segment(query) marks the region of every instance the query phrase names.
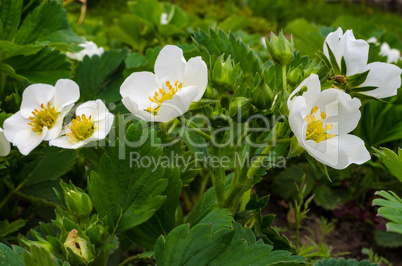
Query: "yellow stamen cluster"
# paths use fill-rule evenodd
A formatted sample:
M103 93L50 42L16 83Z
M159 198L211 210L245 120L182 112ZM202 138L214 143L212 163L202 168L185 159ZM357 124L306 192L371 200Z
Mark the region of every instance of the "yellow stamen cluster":
M155 91L155 95L153 97L149 97L150 101L157 104L158 106L154 108L150 107L146 109L152 114L156 116L163 102L167 100L171 100L173 96L177 93L178 90L182 88L182 83L179 83L179 81L177 81L175 83L173 87L170 82L166 80L166 85L168 89L168 92L166 92L161 88L160 87L158 91Z
M81 117L77 115L76 119L72 119L72 125L68 126L68 127L71 131L71 133L66 133L67 137L73 142L82 141L87 139L92 136L95 130L94 124L91 120L91 116L90 115L88 119L84 114Z
M316 114L318 110L318 106L315 106L312 110L310 114L305 117L305 121L307 122L306 139L307 140L313 140L317 143L334 137L337 135L325 133L327 130L331 130L333 125L332 124L328 124L324 127L322 122L320 122L326 118L326 116L325 112L321 112L320 116L317 118L315 114Z
M46 106L42 103L41 105L41 109L39 110L35 109L32 113L34 116L29 117L30 121L30 122L27 124L31 126L33 131L36 132L42 132L43 128L44 127L48 127L46 128L51 129L54 125L56 121L59 114L60 113L56 112L55 107L52 107L50 103L48 102Z

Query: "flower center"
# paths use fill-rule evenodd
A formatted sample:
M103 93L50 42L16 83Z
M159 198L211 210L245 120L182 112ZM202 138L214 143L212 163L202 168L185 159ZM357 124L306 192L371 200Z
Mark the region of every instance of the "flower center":
M52 107L50 103L48 102L46 107L42 102L41 107L42 108L38 111L36 108L32 113L34 116L29 117L30 121L30 122L27 124L31 126L33 131L36 132L42 132L43 128L44 127L48 127L46 128L51 129L54 125L56 121L59 114L60 113L56 112L55 107Z
M156 116L163 102L167 100L171 100L173 96L177 93L178 90L182 88L182 83L177 80L174 85L173 87L170 82L171 81L166 81L166 85L168 89L168 92L166 92L161 88L160 87L158 91L155 91L155 95L153 97L149 97L150 101L157 104L157 107L153 108L148 106L147 110L152 114Z
M90 115L88 119L84 114L81 117L77 115L76 119L72 119L72 125L68 126L68 127L71 131L71 133L67 133L68 138L73 142L82 141L87 139L92 136L95 130L94 124L91 120L91 116Z
M316 105L312 110L310 114L305 117L305 121L307 122L306 139L307 140L312 140L318 143L325 140L330 139L337 136L333 134L329 134L325 131L330 130L331 130L333 125L332 124L328 124L324 127L322 122L320 122L326 118L326 116L325 112L321 112L320 116L317 119L316 115L318 108Z

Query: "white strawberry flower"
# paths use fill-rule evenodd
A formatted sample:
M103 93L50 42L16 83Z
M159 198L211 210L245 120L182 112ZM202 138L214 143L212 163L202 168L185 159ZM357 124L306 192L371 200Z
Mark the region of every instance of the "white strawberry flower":
M330 56L327 45L328 45L334 55L339 67L342 65L342 58L344 58L347 71L346 72L347 77L352 76L359 73L363 73L369 70L368 76L364 82L358 86L358 88L373 87L373 90L363 91L359 93L378 98L384 98L396 95L397 94L397 90L401 85L401 76L402 70L395 65L381 62L375 62L367 64L368 60L369 44L364 40L356 40L353 34L352 30L348 30L343 34L342 28L338 28L335 32L329 33L324 42L323 52L329 60Z
M287 103L289 111L289 124L300 145L313 157L320 162L336 169L343 169L353 163L358 164L362 164L370 159L370 155L363 142L359 137L349 134L357 125L361 116L359 109L361 102L356 98L352 99L350 95L338 89L329 89L322 91L319 79L317 75L313 74L303 81L289 97Z
M54 139L60 134L62 127L64 117L68 113L80 96L79 87L74 81L66 79L61 79L53 86L46 84L34 84L27 87L23 93L21 106L20 110L9 118L4 121L4 134L8 141L18 148L23 155L27 155L44 140L46 141Z
M86 102L78 107L75 112L76 117L65 127L62 135L50 141L49 145L67 149L76 149L81 147L90 142L104 139L110 131L113 123L114 115L110 113L104 103L98 99L99 100Z
M0 129L0 156L7 156L10 152L10 142L5 138L4 131L1 127Z
M102 47L98 48L98 47L94 42L90 41L86 41L85 43L79 44L79 46L84 48L84 49L76 53L72 53L68 52L67 51L66 56L72 59L80 61L83 61L83 59L86 55L90 57L91 57L94 55L96 55L101 56L104 52L104 48Z
M192 102L198 102L202 97L206 89L208 81L207 67L204 61L199 57L191 58L187 63L183 55L183 51L176 46L170 45L166 45L160 52L156 60L154 68L155 74L150 72L137 72L130 75L123 83L120 89L120 93L123 97L122 101L126 108L137 117L146 121L165 122L169 121L185 113Z
M381 45L380 50L380 55L388 57L387 58L387 63L397 63L400 59L400 52L398 49L394 49L390 47L388 43L385 42Z

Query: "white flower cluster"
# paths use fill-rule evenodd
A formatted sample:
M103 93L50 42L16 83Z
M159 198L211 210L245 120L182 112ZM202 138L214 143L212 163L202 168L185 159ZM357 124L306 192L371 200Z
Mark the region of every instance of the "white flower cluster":
M287 103L289 111L289 124L299 143L308 153L320 162L328 165L336 169L343 169L352 163L361 164L369 160L371 156L360 138L349 133L355 129L360 119L361 115L359 108L361 104L359 99L353 98L342 90L336 87L328 89L322 91L320 82L317 75L313 74L303 81L290 96ZM397 90L401 85L401 69L395 65L379 62L367 64L368 59L369 45L365 40L356 40L351 29L344 33L340 27L338 30L328 35L325 40L323 49L326 56L330 61L329 46L339 66L343 59L347 68L346 77L369 71L366 80L359 87L373 88L359 93L378 98L386 98L397 94Z
M71 122L63 127L63 123L64 119L80 96L79 87L74 81L67 79L61 79L53 86L46 84L34 84L27 87L23 94L21 106L19 111L4 121L4 131L0 134L1 141L3 132L6 139L19 149L24 156L28 154L43 141L49 141L49 145L57 146L62 148L75 149L80 147L91 141L99 140L105 138L111 128L114 116L108 110L101 100L89 101L77 107L75 112L76 118L72 119Z

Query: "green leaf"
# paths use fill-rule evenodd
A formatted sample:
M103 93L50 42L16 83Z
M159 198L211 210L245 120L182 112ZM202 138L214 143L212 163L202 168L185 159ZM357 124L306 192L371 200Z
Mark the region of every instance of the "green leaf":
M43 47L36 45L23 45L25 46L18 45L8 41L0 41L0 52L1 50L0 59L1 57L3 61L4 60L11 57L19 55L26 56L39 52Z
M228 31L235 32L245 27L246 27L252 23L252 19L251 19L248 17L243 16L236 14L237 15L232 15L225 19L225 20L218 24L218 27L225 32L230 32Z
M160 147L160 139L155 137L156 133L153 129L143 128L143 123L139 123L130 125L123 139L117 140L111 154L104 154L101 158L99 165L99 173L92 172L90 178L90 189L97 210L101 217L107 216L107 221L110 231L122 232L142 223L152 217L156 210L162 206L167 196L161 195L168 183L166 179L163 179L164 169L158 162L162 154ZM142 144L144 138L149 140Z
M354 75L347 77L348 78L347 85L350 89L354 89L354 91L365 91L360 88L356 88L359 86L364 83L370 71L371 70L368 70L362 73L358 73Z
M337 259L331 258L333 259L324 259L319 261L314 265L317 266L378 266L378 265L374 263L370 263L370 262L366 260L362 261L359 262L353 259L346 260L343 258Z
M163 9L160 3L156 0L137 0L139 1L132 2L128 4L130 9L132 13L140 18L145 23L149 25L154 27L158 24L160 24L160 17L163 11Z
M303 54L308 54L312 59L317 51L322 49L322 45L324 41L324 38L320 36L319 29L314 25L302 18L298 19L292 21L288 23L284 29L284 32L288 34L292 34L294 41L294 47L298 50Z
M85 56L83 60L77 68L76 73L74 80L76 81L80 88L81 93L81 97L85 100L92 100L97 98L97 94L102 90L100 89L106 90L109 88L106 86L102 86L107 79L116 70L126 57L128 52L125 48L122 50L113 50L104 52L100 57L96 55L91 57Z
M373 149L375 152L377 157L379 157L384 164L394 176L396 176L402 183L402 149L400 148L399 147L398 152L399 156L391 150L387 148L380 148L383 150L381 151L374 148Z
M253 234L250 235L250 230L244 231L241 225L235 223L235 229L221 229L214 232L212 226L204 224L199 224L190 229L189 225L182 225L177 227L165 237L161 236L158 240L155 247L155 257L158 265L221 265L229 263L235 265L272 265L285 262L303 262L305 258L297 256L291 256L291 253L287 251L272 251L272 246L267 245L260 242L256 242Z
M4 237L12 233L17 231L26 224L26 220L19 219L11 223L10 224L8 220L0 221L0 236Z
M19 178L20 177L28 176L27 185L31 185L46 181L54 180L67 172L71 169L75 162L76 156L74 150L70 150L62 149L55 147L48 147L43 150L43 156L39 156L34 160L28 163L24 163L24 166L18 174Z
M176 211L179 205L179 201L182 187L182 183L180 177L180 170L176 167L172 168L168 167L165 171L165 176L168 180L168 185L163 194L166 196L166 201L153 217L146 222L126 231L125 233L128 238L132 241L148 249L153 249L155 243L159 236L163 234L166 235L175 227Z
M135 68L145 66L149 63L148 62L146 58L138 53L130 53L125 60L126 68Z
M0 264L3 265L23 266L25 265L23 259L22 253L17 249L15 248L19 246L13 246L13 249L9 248L9 247L2 243L0 243Z
M402 245L402 234L391 232L376 230L374 234L374 238L377 244L382 247L390 248L394 248L401 247Z
M44 45L48 44L51 45L59 43L71 44L72 43L79 43L83 41L72 31L67 18L66 12L59 1L44 1L41 5L37 7L26 17L17 33L15 37L15 43L23 45L33 43Z
M290 149L289 153L287 157L287 159L297 156L298 156L304 152L306 150L302 147L301 147L296 137L297 136L293 136L290 143Z
M230 32L227 36L222 30L214 31L211 27L208 34L200 30L198 33L194 31L194 40L197 46L199 47L210 55L216 54L218 56L225 54L225 60L230 55L234 59L235 63L240 63L240 67L243 72L252 74L261 73L262 71L262 63L258 56L239 38L236 38L234 34Z
M21 15L22 10L23 0L3 0L0 4L0 16L3 27L2 37L0 35L0 39L7 40L12 40L17 30L20 23ZM1 52L1 47L0 50Z
M35 266L39 265L56 266L60 265L54 256L44 248L43 247L39 247L35 245L31 245L30 248L30 252L24 252L23 255L24 262L26 266Z
M193 122L187 120L186 122L186 126L181 130L180 134L183 140L191 151L206 164L207 164L210 157L208 149L208 144L205 139L205 138L195 132L200 131L200 130L197 124Z
M42 83L55 84L58 79L65 78L71 78L71 69L70 71L71 63L67 59L65 55L56 50L49 48L44 48L38 53L27 56L17 55L19 56L11 57L4 61L4 63L8 64L14 69L17 74L27 78L33 83Z
M0 72L4 73L9 76L16 79L26 81L28 80L26 78L16 74L15 71L10 65L4 64L0 62Z
M378 210L378 214L383 217L391 221L386 225L388 230L391 231L402 234L402 199L393 192L391 191L388 192L384 191L378 191L374 194L381 196L386 199L379 198L373 199L373 205L382 206Z

